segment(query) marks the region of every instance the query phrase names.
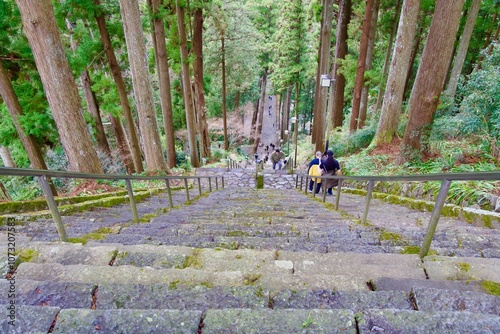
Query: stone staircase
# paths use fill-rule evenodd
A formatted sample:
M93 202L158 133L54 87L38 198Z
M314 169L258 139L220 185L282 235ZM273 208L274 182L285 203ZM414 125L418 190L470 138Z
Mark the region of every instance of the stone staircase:
M85 237L86 244L59 243L53 226L43 219L16 226L16 253L21 262L14 272L4 271L0 299L4 312L0 332L5 333L500 333L500 296L491 294L490 285L497 288L500 277L500 234L498 230L481 228L460 220L442 217L431 248L432 254L421 260L415 252L422 241L430 214L373 199L367 225L359 224L365 198L342 193L339 211L333 210L334 195L324 203L286 185L295 183L290 174L274 172L264 176L277 182L261 190L244 186L243 170L226 175L225 187L183 205L183 191L174 194L176 208L167 211L168 200L160 194L143 201L138 207L142 222L132 225L130 209L126 205L86 212L63 218L69 237L81 237L96 229L101 231L96 238ZM7 254L7 231L3 227L2 248ZM210 173L224 173L213 169Z

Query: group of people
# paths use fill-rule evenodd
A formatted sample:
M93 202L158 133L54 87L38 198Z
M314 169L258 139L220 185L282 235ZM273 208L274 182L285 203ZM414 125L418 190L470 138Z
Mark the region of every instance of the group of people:
M320 191L323 181L325 186L327 190L327 195L332 195L332 188L338 185L338 179L329 179L323 180L317 176L324 176L340 174L341 172L339 162L334 158L334 154L332 150L328 150L323 154L319 151L315 153L315 158L310 161L308 168L308 173L311 177L309 184L309 191L312 192L313 190L314 184L316 181L316 189L314 189L316 195Z

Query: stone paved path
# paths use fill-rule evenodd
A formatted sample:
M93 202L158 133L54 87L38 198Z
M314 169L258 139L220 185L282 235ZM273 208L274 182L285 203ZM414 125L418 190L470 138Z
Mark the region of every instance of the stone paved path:
M431 214L373 199L367 224L359 224L365 198L342 192L339 210L333 210L334 195L324 203L295 189L293 177L285 173L265 174L266 186L258 191L251 183L250 171L241 170L227 176L224 187L184 204L186 198L184 190L174 192L175 209L169 209L166 194L156 195L138 204L141 223L133 224L129 205L97 209L63 218L70 238L82 237L101 228L100 240L89 239L86 245L54 242L58 237L51 222L43 219L18 226L16 238L17 252L24 260L13 273L7 275L10 279L1 281L0 304L5 313L0 325L1 333L218 333L500 333L500 297L488 294L483 282L500 282L500 234L498 230L478 227L461 220L441 217L431 249L433 254L421 260L414 251L421 243ZM15 328L9 325L9 290L15 287ZM3 227L2 249L7 250L7 236ZM220 169L204 172L223 173Z

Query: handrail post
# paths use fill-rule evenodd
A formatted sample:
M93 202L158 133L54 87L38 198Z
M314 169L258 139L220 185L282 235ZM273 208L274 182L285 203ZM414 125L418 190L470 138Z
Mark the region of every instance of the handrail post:
M316 193L316 189L317 185L318 177L316 177L314 182L313 184L312 195L313 193L313 198L315 198Z
M221 176L222 188L223 190L225 186L224 183L224 176Z
M173 203L171 189L170 184L168 179L165 179L165 180L167 191L169 202L170 208L173 208Z
M327 190L326 183L329 182L325 179L322 179L322 196L323 202L326 202L326 196Z
M309 176L306 176L305 179L305 188L304 193L307 194L309 182L310 180L309 181Z
M135 223L139 223L139 219L135 201L130 179L125 179L127 189L129 197L131 207Z
M186 177L184 177L184 182L186 191L186 195L187 201L190 201L188 182Z
M442 182L434 207L427 230L423 243L421 247L419 255L422 260L428 254L430 247L432 241L437 227L438 221L442 211L451 183L451 181L445 178Z
M209 184L209 192L212 192L212 181L211 183L212 177L210 177L208 178Z
M51 187L45 175L39 176L39 181L43 192L45 196L46 201L55 223L61 242L68 242L68 240L65 229L52 192Z
M216 184L216 190L218 190L218 179L216 176L215 180Z
M368 185L366 200L363 216L361 220L361 223L364 224L366 223L367 217L371 199L372 197L372 193L374 185L374 181L373 180L369 180Z
M341 192L342 179L337 180L339 181L337 186L336 199L335 206L335 210L338 210L339 206L339 204Z
M201 196L202 194L201 182L201 178L199 176L197 180L198 180L199 195Z

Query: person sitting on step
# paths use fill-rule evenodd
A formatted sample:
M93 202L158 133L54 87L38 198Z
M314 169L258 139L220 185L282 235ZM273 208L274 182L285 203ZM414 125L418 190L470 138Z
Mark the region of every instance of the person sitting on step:
M321 162L322 153L318 150L315 155L315 158L310 161L308 168L308 175L313 176L321 176L321 171L319 167L319 166ZM317 180L315 193L318 194L321 188L321 179L312 177L310 181L309 182L309 191L312 193L315 180Z
M341 175L341 172L339 162L334 158L334 154L332 150L327 150L327 158L321 162L320 168L324 169L325 173L324 176L333 175ZM327 188L327 195L332 195L332 188L338 185L339 179L327 179L325 183L325 187Z

